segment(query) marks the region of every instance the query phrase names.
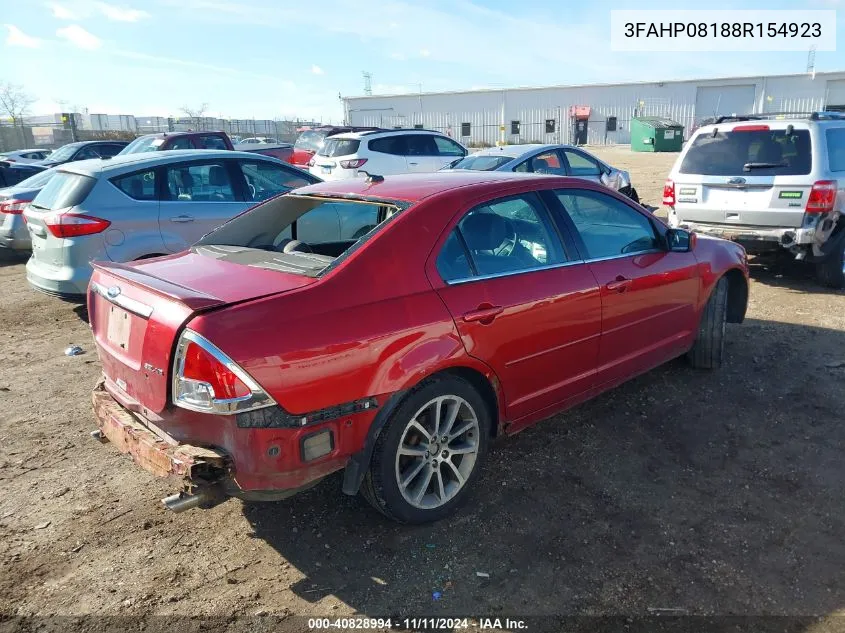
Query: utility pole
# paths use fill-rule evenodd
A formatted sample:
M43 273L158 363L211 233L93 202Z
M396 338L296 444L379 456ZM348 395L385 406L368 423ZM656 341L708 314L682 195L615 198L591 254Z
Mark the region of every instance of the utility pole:
M807 73L811 75L812 79L815 79L815 60L816 46L814 43L810 48L808 52L807 65Z
M372 96L372 73L365 71L363 71L362 74L364 81L364 94L368 96Z

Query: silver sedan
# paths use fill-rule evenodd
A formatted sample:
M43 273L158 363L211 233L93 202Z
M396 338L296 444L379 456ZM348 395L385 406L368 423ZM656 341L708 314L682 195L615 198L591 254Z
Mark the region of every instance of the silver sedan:
M490 171L506 171L550 174L583 178L600 183L629 197L635 202L639 202L639 197L631 182L629 172L614 168L583 149L569 145L543 144L522 144L520 145L509 145L486 149L452 162L443 169L453 170L458 169Z

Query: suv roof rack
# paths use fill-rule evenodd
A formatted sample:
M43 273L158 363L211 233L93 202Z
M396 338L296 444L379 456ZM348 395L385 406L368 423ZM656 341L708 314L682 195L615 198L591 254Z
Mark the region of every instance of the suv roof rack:
M796 112L785 111L783 112L774 112L751 114L718 116L714 122L716 125L725 122L732 122L755 120L780 119L793 118L798 119L821 120L838 120L845 119L845 113L841 112L828 111Z
M359 132L361 136L385 132L427 132L445 135L444 133L437 130L428 129L422 128L380 128L371 131L367 131Z

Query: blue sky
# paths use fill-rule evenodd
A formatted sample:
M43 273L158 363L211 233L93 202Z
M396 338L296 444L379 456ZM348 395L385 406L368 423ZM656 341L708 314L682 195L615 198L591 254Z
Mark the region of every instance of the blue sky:
M532 85L661 80L700 77L804 72L807 53L612 53L609 46L610 9L701 8L700 2L681 0L666 2L629 1L576 3L551 0L321 0L314 2L295 0L0 0L0 80L20 84L37 100L31 113L50 113L71 108L109 114L178 115L181 107L209 103L209 115L237 118L312 117L338 121L343 113L337 96L363 93L362 71L371 71L374 93L435 91ZM845 70L845 0L806 0L812 8L838 9L837 52L817 52L816 70ZM795 2L771 0L708 4L707 9L794 9Z

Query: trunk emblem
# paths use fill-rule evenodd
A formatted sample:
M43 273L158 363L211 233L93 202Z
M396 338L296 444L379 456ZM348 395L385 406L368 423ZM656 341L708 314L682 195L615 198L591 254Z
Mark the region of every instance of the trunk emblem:
M742 185L746 184L746 179L742 177L733 177L728 180L728 184L735 185Z
M144 363L144 369L151 372L161 376L162 374L163 376L163 369L153 366L149 363Z
M120 287L116 286L112 286L107 289L106 293L109 298L115 298L122 293Z

